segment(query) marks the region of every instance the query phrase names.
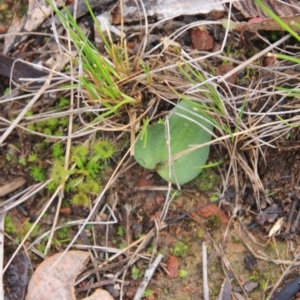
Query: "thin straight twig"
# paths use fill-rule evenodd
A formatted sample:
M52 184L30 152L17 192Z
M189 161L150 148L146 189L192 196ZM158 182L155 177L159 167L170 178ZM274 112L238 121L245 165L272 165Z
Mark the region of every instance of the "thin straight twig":
M137 254L141 252L147 245L151 238L155 236L155 234L159 234L157 233L160 231L155 228L153 228L145 237L145 239L143 239L135 251L132 255L126 266L124 266L124 271L122 277L123 282L125 282L126 273L128 268L134 264L138 259ZM120 291L120 300L122 300L123 294L123 283L122 283ZM119 272L115 274L116 279L119 276L120 270ZM164 228L164 224L161 224L162 227L160 229Z
M203 296L204 300L209 300L209 293L208 282L207 265L207 247L205 242L203 242L202 245L202 263L203 275L202 273L203 279Z
M144 278L139 287L137 291L133 300L138 300L142 298L145 290L149 283L154 273L161 261L163 257L163 255L159 253L155 260L150 264L145 273Z
M0 214L0 299L4 299L4 295L3 280L3 270L4 252L4 224L5 220L6 212Z

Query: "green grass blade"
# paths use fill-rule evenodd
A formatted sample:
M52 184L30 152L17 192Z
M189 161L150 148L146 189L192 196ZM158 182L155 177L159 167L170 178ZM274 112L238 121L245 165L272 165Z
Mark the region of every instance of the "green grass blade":
M283 28L281 29L283 29L288 32L299 41L300 41L300 36L287 24L270 9L266 4L261 1L263 0L255 0L255 1L260 8L269 16Z

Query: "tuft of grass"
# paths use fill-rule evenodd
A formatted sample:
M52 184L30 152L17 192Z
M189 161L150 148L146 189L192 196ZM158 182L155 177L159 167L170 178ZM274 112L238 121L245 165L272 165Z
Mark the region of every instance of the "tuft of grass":
M90 103L98 103L105 108L105 112L100 115L95 121L115 113L123 106L127 104L136 104L136 100L125 93L119 88L118 83L128 76L128 56L126 44L118 46L108 42L100 28L97 20L87 0L86 2L93 20L106 47L108 58L101 54L95 46L87 37L71 14L67 9L59 10L49 1L49 4L58 16L71 37L74 46L80 54L80 58L75 58L73 64L78 65L80 70L84 70L78 75L78 82L73 85L65 86L62 88L79 89L83 95L87 98Z

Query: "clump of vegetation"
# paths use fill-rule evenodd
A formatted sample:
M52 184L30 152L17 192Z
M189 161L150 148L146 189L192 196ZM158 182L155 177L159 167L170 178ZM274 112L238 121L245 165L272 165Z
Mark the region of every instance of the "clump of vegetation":
M221 219L220 217L216 215L212 215L208 221L207 226L213 229L219 228L221 225Z
M150 289L147 288L144 292L143 295L143 297L152 297L150 296L154 295L154 291Z
M136 280L142 277L143 275L143 271L139 269L139 268L134 265L133 266L131 271L131 275L132 279Z
M105 47L109 60L103 55L91 41L87 39L86 35L79 26L71 13L67 10L61 11L54 6L49 0L49 4L53 9L65 27L68 31L74 45L80 54L80 63L83 73L79 75L79 80L76 87L78 87L91 103L101 103L107 110L99 116L93 122L112 114L114 114L123 106L127 104L137 104L136 99L126 94L119 87L117 82L128 76L130 68L129 67L127 48L122 42L121 45L114 45L106 39L94 14L88 2L86 4L96 27L96 30L100 35Z
M123 226L118 226L117 231L117 235L121 236L122 237L126 236L125 235L125 231Z
M64 226L66 227L63 227L56 231L57 238L61 241L65 240L69 240L69 236L70 228L72 227L68 226Z
M184 243L180 241L178 241L172 248L171 250L172 254L178 257L182 257L186 256L186 254L188 250L188 245L187 245Z
M13 237L14 237L14 241L18 242L22 240L31 229L31 235L34 236L39 232L40 227L39 225L35 225L33 229L32 226L34 225L27 220L22 224L18 224L18 225L14 222L11 216L7 215L5 218L4 224L5 232Z
M72 194L71 201L73 205L80 206L88 206L89 202L90 196L98 194L101 189L101 183L102 171L107 165L108 160L114 155L114 146L107 140L99 140L89 146L81 144L74 147L71 150L70 168L66 170L62 160L60 154L63 153L61 147L53 145L53 151L56 160L54 162L50 173L50 177L52 180L48 185L48 190L54 190L60 185L64 185L67 193Z
M31 131L40 133L51 136L63 136L64 134L64 130L67 128L68 124L68 117L60 117L62 118L55 117L51 117L44 120L38 121L34 120L36 121L34 123L30 123L27 125L27 129ZM55 106L47 110L48 114L57 113L64 110L66 106L68 106L70 101L62 97L55 103ZM30 110L29 110L26 115L27 117L34 116L34 113Z
M45 170L44 170L39 166L34 166L30 168L30 174L35 181L40 182L44 181L46 178L46 174Z
M185 270L181 269L180 271L179 269L178 276L182 279L183 279L187 277L188 276L188 272Z
M5 218L4 224L5 232L10 235L12 235L16 234L17 230L16 226L15 225L12 220L12 219L8 214Z

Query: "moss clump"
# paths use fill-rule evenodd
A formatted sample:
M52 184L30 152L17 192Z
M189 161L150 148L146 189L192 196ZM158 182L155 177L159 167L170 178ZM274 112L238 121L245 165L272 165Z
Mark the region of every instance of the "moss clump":
M184 243L180 241L176 243L171 250L172 254L178 257L182 257L186 256L186 254L188 249L188 245L184 244Z

